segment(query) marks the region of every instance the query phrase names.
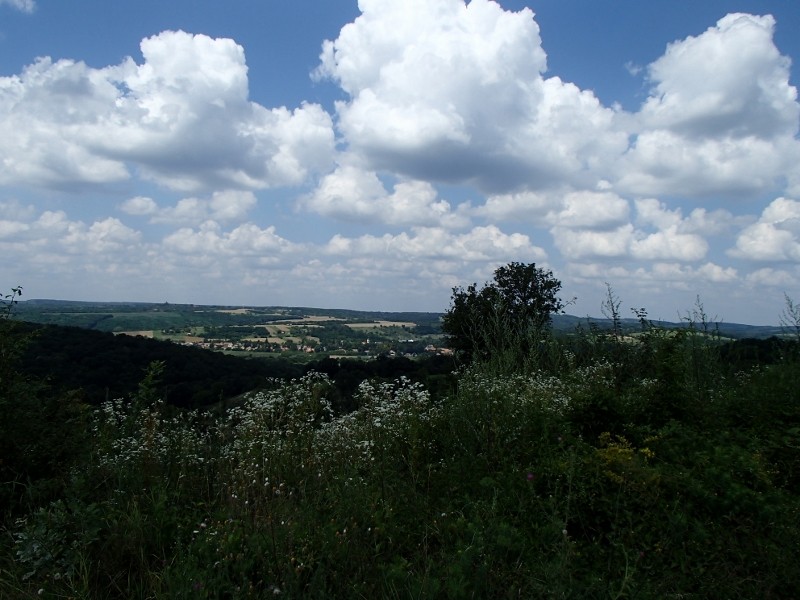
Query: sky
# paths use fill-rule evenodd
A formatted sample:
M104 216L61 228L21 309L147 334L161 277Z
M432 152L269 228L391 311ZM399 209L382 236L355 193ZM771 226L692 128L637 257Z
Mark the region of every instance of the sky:
M783 0L591 0L471 0L233 0L222 2L187 0L0 0L0 289L22 285L24 298L335 308L394 311L445 311L454 287L490 281L495 268L510 262L535 263L560 279L569 314L599 317L610 285L624 317L643 307L652 319L685 319L700 305L710 319L756 324L778 324L787 296L800 303L800 105L797 98L800 4Z

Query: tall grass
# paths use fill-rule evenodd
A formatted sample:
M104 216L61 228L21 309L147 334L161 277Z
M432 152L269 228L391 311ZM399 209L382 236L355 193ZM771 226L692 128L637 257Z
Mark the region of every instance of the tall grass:
M174 410L160 402L157 364L146 374L136 398L108 402L89 414L90 437L64 474L60 497L33 501L6 519L0 566L0 598L103 598L790 598L800 596L800 391L796 353L777 364L734 373L717 352L720 342L700 311L681 331L663 331L645 322L636 336L590 330L574 338L537 340L466 366L458 372L456 392L436 402L421 385L402 379L392 382L364 381L354 399L355 411L338 415L331 404L332 382L320 373L273 384L222 416Z

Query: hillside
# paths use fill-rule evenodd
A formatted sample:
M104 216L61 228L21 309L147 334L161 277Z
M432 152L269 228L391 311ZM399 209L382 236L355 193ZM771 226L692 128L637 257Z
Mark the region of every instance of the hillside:
M31 377L49 380L51 384L61 389L80 390L84 400L92 404L98 404L104 400L126 397L135 392L150 363L161 360L165 366L162 383L164 399L172 405L187 408L202 407L262 386L269 377L289 378L303 374L302 367L289 361L269 360L250 360L139 336L116 336L110 333L77 327L29 324L26 328L32 335L21 359L20 369Z

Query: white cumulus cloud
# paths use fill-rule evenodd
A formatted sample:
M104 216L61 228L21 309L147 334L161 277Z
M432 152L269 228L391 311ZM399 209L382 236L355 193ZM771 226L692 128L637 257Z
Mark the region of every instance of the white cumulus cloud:
M800 113L796 88L789 83L790 60L780 54L773 40L775 22L772 17L735 13L724 17L702 34L671 43L663 56L649 66L649 76L653 86L651 94L635 117L639 123L636 138L625 160L619 163L618 189L641 194L673 194L698 195L724 192L739 195L767 190L777 186L800 155L796 138Z
M183 254L212 257L241 256L265 256L271 254L284 254L296 251L300 247L277 235L274 225L263 229L252 223L245 223L229 231L223 231L220 225L213 221L206 221L197 228L181 228L164 238L163 245L165 249Z
M734 257L757 261L800 261L800 202L785 198L778 198L770 203L764 210L759 220L741 231L736 241L736 245L728 252Z
M583 230L557 226L551 229L555 246L567 259L578 260L589 258L605 258L626 257L630 252L630 246L634 239L635 232L632 224L627 224L614 229L605 231Z
M254 189L302 183L310 173L330 167L334 142L331 118L319 105L306 104L292 110L284 107L269 109L249 101L247 69L243 48L229 39L218 39L176 31L167 31L141 41L144 62L139 65L129 58L118 65L97 70L74 60L41 58L18 75L0 78L0 184L25 184L63 188L120 181L130 178L132 165L145 177L175 189L189 191L224 188Z
M796 287L800 278L800 273L796 267L794 270L780 269L776 269L765 267L754 271L747 275L746 279L748 284L756 288L760 289L765 287L783 289Z
M251 191L233 190L224 190L213 193L209 200L195 197L184 198L178 201L175 206L161 208L152 198L139 196L128 199L120 206L121 210L127 214L135 216L148 216L151 223L181 224L190 224L195 225L207 220L211 220L223 222L240 221L244 220L248 212L258 203L255 195Z
M118 219L110 217L89 222L70 219L65 212L60 211L44 211L39 214L18 213L16 219L0 219L0 253L17 257L12 268L26 275L26 279L62 280L73 284L85 277L87 273L116 272L137 268L144 249L141 232L127 226Z
M548 219L553 225L571 228L608 229L618 227L627 222L629 217L629 204L626 200L611 192L587 192L572 192L565 195L562 200L562 208L549 214Z
M640 239L635 239L631 241L630 251L633 258L643 260L667 260L696 261L704 258L708 250L708 244L702 237L696 234L689 234L679 233L676 227L669 227L663 230L650 234Z
M417 180L406 180L396 183L392 192L388 193L376 173L349 166L341 166L323 178L315 191L303 199L300 204L304 208L324 216L350 221L365 223L380 223L390 225L445 226L456 227L468 224L468 219L462 214L452 211L449 202L439 198L436 190L430 183Z
M325 253L354 257L380 257L395 258L407 261L425 259L457 261L461 262L496 261L511 257L520 260L541 261L547 257L543 249L532 244L530 238L526 235L517 233L505 234L497 226L475 227L464 234L455 234L441 228L414 228L411 234L404 232L397 235L386 234L382 236L365 235L357 238L348 238L337 234L327 244Z
M738 138L754 137L768 139L796 131L800 112L797 102L797 91L789 82L790 59L780 54L773 41L775 22L774 17L734 13L724 17L700 36L688 38L670 45L665 54L649 66L649 75L654 84L653 92L642 108L641 117L649 128L670 130L693 138L717 138L723 136Z
M136 196L124 201L120 207L122 211L130 215L140 216L145 215L152 215L158 211L158 205L152 198L143 196Z
M359 4L363 14L342 29L337 40L325 42L316 76L334 79L351 98L337 104L338 124L351 152L358 154L372 169L393 170L413 178L475 184L484 190L510 194L517 187L541 188L572 179L593 178L586 174L625 150L627 136L613 129L614 112L602 106L593 94L556 77L545 79L546 60L537 25L529 8L513 13L488 0L416 0L400 3L389 0L370 0Z
M628 221L628 203L614 194L576 194L566 199L567 208L559 214L551 231L556 246L567 259L581 260L589 258L627 258L644 261L675 261L692 262L702 260L710 249L708 243L697 231L697 222L704 218L705 211L694 212L687 220L683 218L680 209L670 210L662 203L654 199L635 200L638 228Z

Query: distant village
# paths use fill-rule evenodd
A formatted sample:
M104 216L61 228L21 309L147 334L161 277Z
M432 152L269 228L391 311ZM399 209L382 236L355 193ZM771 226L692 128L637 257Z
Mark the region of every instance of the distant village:
M390 357L399 356L414 358L421 354L452 355L452 349L445 347L428 344L423 347L421 352L405 351L401 350L402 346L418 345L419 341L412 339L405 339L397 340L397 348L387 347L392 345L384 340L379 343L373 342L368 338L361 343L363 347L359 349L353 348L349 345L336 348L332 348L318 344L294 343L285 340L281 343L258 340L248 340L234 341L226 339L205 339L201 341L192 340L180 342L182 345L196 347L214 351L229 352L270 353L301 353L312 354L319 353L328 355L332 357L352 357L361 356L370 357L383 354Z

